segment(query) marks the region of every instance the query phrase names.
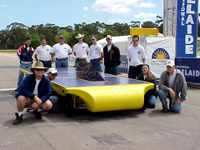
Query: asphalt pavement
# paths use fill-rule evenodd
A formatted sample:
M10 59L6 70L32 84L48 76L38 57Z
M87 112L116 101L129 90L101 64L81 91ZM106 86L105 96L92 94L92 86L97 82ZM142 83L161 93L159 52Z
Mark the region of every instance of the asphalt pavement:
M108 112L94 113L84 110L79 110L72 118L68 118L64 115L62 106L58 104L54 112L43 116L43 120L36 120L32 113L24 111L24 122L15 126L12 124L15 118L16 106L15 94L14 90L16 86L18 74L19 61L15 54L4 54L0 53L0 123L0 150L34 150L38 149L45 150L200 150L200 99L199 101L200 94L199 89L192 88L188 88L188 93L187 100L182 105L182 111L178 114L170 112L164 114L161 110L162 106L157 98L157 104L155 109L148 109L144 112L136 110L129 110Z

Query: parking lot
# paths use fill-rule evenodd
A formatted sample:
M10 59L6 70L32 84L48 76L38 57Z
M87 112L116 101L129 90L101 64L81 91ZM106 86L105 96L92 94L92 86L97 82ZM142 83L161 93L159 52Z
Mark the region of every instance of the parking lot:
M24 109L24 123L14 126L12 123L15 118L16 106L15 94L14 90L17 82L19 62L18 58L14 55L0 54L0 107L1 105L0 114L0 150L33 150L37 149L48 150L117 150L125 149L144 150L158 150L162 149L167 150L198 150L200 147L200 104L199 100L200 94L199 89L192 88L188 88L188 94L187 99L183 104L181 114L176 114L171 112L163 113L161 104L157 98L157 105L155 109L148 109L144 112L137 110L129 110L109 112L93 113L86 110L79 110L72 118L68 118L64 115L62 105L57 104L54 112L43 116L43 120L36 120L32 113L27 113Z

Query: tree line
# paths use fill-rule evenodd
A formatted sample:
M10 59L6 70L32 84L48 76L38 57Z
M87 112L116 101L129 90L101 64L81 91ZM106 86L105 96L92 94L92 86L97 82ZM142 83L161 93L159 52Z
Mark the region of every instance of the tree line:
M71 46L72 46L77 43L77 39L74 37L78 35L78 33L84 34L84 42L88 43L90 46L92 43L90 39L92 35L96 36L98 40L103 38L107 35L117 36L128 35L130 34L130 28L140 28L138 27L147 28L158 28L160 33L163 33L163 18L159 16L157 16L158 21L157 19L155 22L149 21L143 22L142 25L140 21L131 21L130 24L124 23L115 23L111 25L110 25L96 21L95 23L87 24L84 22L80 24L74 24L74 27L70 26L71 25L64 27L60 27L53 24L48 23L44 25L43 24L39 25L33 25L29 27L21 23L15 22L8 25L6 29L0 30L0 49L17 49L20 45L24 44L24 42L27 37L31 38L32 42L32 47L35 48L40 45L41 45L40 40L41 37L45 37L48 44L52 46L58 42L59 35L63 35L65 38L65 43L67 43Z

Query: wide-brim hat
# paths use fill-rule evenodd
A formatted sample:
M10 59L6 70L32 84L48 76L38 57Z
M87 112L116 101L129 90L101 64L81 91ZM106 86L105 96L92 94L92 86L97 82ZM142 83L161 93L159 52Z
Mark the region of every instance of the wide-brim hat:
M40 61L39 61L35 63L35 67L30 68L31 71L33 72L34 69L44 69L45 73L46 72L48 68L43 66L43 63Z
M79 34L78 35L74 37L77 39L79 39L84 37L84 33L83 35Z

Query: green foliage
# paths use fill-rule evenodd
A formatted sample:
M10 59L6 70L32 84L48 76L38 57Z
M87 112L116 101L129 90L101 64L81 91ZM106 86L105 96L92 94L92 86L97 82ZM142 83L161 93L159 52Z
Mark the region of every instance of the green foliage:
M77 36L80 32L80 34L84 34L84 38L83 41L89 45L93 44L92 43L90 39L92 35L96 36L98 40L103 38L109 35L115 36L128 35L130 34L130 27L137 28L139 28L141 25L140 21L131 21L130 24L124 23L115 23L111 25L107 24L96 21L95 23L87 24L83 22L79 24L74 24L74 27L70 26L62 27L57 26L54 24L46 23L48 24L33 25L29 27L21 23L14 22L7 26L7 29L3 30L0 31L0 49L17 49L20 45L24 44L26 37L30 37L32 41L32 46L35 48L40 45L40 39L41 37L45 37L48 44L52 46L58 42L59 35L63 35L65 38L65 43L68 43L71 47L79 41L74 37ZM162 34L163 18L159 16L156 17L159 19L154 22L150 21L143 22L142 27L145 28L158 28Z
M31 33L33 34L29 34L28 36L31 40L31 45L35 50L40 44L41 46L40 38L38 34L36 33Z

